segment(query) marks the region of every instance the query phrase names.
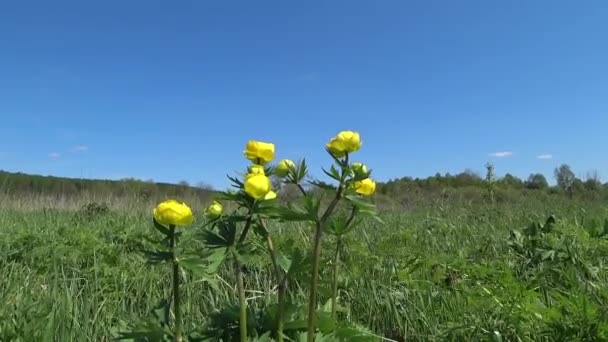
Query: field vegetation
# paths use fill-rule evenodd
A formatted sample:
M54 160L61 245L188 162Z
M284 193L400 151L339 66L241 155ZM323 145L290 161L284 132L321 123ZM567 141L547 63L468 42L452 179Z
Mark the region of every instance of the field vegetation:
M543 175L534 174L524 181L510 175L496 179L490 166L484 178L469 171L456 175L438 175L424 179L402 178L378 184L374 199L376 214L363 216L347 235L327 234L322 241L316 301L316 341L608 341L608 188L595 176L582 181L569 173L569 167L556 168L557 185L550 187ZM218 194L209 189L131 180L114 182L63 179L4 173L0 174L0 267L3 277L0 288L0 341L108 341L124 336L157 341L173 334L176 318L172 298L172 275L166 259L152 265L148 251L157 251L163 234L152 220L152 209L164 198L173 197L191 204L196 219L191 227L180 230L179 251L194 261L179 271L181 328L185 340L242 341L242 303L237 279L242 275L247 325L246 338L253 341L276 340L279 292L284 290L284 340L306 340L308 304L311 285L311 255L315 242L315 229L309 222L268 220L265 227L272 236L277 259L270 256L265 233L248 235L246 249L234 263L211 247L210 230L222 237L222 227L210 228L210 220L204 217L204 210ZM294 184L277 186L281 208L304 200ZM305 189L319 197L330 191L321 183ZM350 203L336 207L336 216L349 215ZM237 204L224 203L224 212L237 208ZM326 208L331 197L325 195L319 205ZM289 279L283 283L276 278L277 271Z

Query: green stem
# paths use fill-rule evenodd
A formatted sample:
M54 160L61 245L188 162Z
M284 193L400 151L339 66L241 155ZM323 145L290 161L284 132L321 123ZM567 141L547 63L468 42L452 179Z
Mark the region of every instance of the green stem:
M242 270L242 266L237 257L235 255L235 264L238 290L240 311L240 342L247 342L247 304L245 294L244 282L243 277Z
M341 183L338 189L335 198L330 204L321 218L317 223L314 240L313 255L313 266L311 278L311 284L309 296L308 319L308 325L307 342L313 342L314 340L316 328L316 311L317 291L319 266L321 250L322 233L327 220L335 208L342 195L343 188Z
M267 242L269 251L271 255L275 276L277 280L278 286L278 303L277 330L277 338L279 342L283 341L284 320L285 302L284 295L285 297L285 284L286 278L283 277L277 261L277 256L272 239L269 233L267 231Z
M269 250L278 287L278 303L277 328L277 338L278 342L282 342L284 339L283 335L284 325L285 298L286 286L286 282L288 278L284 277L278 264L278 260L277 253L270 233L263 219L259 219L259 224L264 230L266 234L268 250Z
M319 261L320 257L321 249L322 227L320 223L317 223L314 240L313 259L313 268L311 278L311 285L309 297L308 310L308 325L307 342L314 342L315 337L316 323L316 315L317 287L318 279Z
M337 236L337 240L333 263L332 286L331 311L332 317L336 317L337 304L336 306L338 287L337 281L339 266L339 253L343 242L341 234ZM345 224L343 233L348 231L349 226L351 225L358 211L357 207L353 205L350 215L347 220Z
M245 297L245 284L243 280L243 272L241 269L241 264L236 256L234 258L234 266L236 270L236 281L239 293L239 305L240 309L239 314L239 321L241 333L241 342L247 342L247 301Z
M170 229L170 249L172 261L172 286L175 321L174 332L174 342L182 342L182 323L180 305L179 280L179 266L175 250L176 244L177 244L175 232L175 226L171 224Z
M302 194L304 196L308 195L307 194L306 190L304 189L300 183L295 183Z
M308 312L308 317L307 342L314 342L316 330L316 309L317 295L318 277L321 249L322 233L327 221L337 205L342 196L344 189L344 184L347 174L343 167L341 174L339 185L334 198L316 224L316 228L314 240L313 255L313 260L310 291L309 295ZM349 155L346 153L344 163L348 166Z
M245 294L244 282L243 277L242 270L242 266L239 260L236 251L234 255L236 277L237 279L237 284L239 300L240 312L240 340L243 342L247 341L247 304ZM236 248L243 243L250 228L253 221L253 209L249 208L248 217L244 228L239 238L237 244Z
M338 234L337 240L333 263L332 295L331 302L331 315L334 319L336 316L336 309L337 311L336 302L338 289L338 285L337 278L339 266L339 253L342 243L342 236Z

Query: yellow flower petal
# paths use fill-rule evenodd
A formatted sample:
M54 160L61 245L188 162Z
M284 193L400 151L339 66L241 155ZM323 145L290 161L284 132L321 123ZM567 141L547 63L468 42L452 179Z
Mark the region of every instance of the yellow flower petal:
M265 195L264 200L272 200L277 198L277 196L276 192L275 192L271 190L272 191L270 191Z

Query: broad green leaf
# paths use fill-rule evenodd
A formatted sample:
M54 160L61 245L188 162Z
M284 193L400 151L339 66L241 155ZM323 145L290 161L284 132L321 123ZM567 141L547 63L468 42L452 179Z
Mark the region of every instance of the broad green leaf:
M195 257L186 257L178 259L178 263L184 268L198 275L209 275L214 273L217 269L217 264L209 261L211 260Z
M292 264L292 260L287 257L284 255L279 255L277 258L277 263L282 270L287 273L289 270Z
M317 312L317 326L319 330L323 333L330 333L334 330L336 326L336 322L335 318L331 317L331 313L330 312L320 311L322 312Z

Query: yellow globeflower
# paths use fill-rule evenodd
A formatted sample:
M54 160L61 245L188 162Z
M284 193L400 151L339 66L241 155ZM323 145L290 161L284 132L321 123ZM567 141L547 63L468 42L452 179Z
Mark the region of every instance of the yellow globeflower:
M218 218L222 214L223 210L223 208L222 204L216 201L214 201L210 206L205 209L204 213L205 217L211 220L214 219Z
M189 225L195 220L190 207L184 203L171 199L160 203L156 207L153 212L154 217L158 222L166 225L185 226Z
M264 175L260 174L251 174L246 176L244 187L245 192L251 197L257 200L265 197L271 190L271 183L269 178Z
M288 175L290 171L291 170L295 169L295 164L292 160L286 159L282 159L277 165L275 169L275 174L279 177L284 177Z
M273 160L275 152L275 148L274 144L270 143L252 140L249 140L245 148L244 153L247 159L251 160L253 163L261 165L265 164Z
M372 179L368 178L367 178L360 181L355 182L354 187L355 187L355 191L360 194L366 196L370 196L374 194L376 186L376 184Z
M362 145L359 133L351 131L341 131L338 135L331 139L329 143L325 146L329 149L330 153L336 157L341 157L345 155L345 153L351 153L359 150Z

